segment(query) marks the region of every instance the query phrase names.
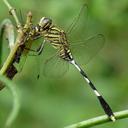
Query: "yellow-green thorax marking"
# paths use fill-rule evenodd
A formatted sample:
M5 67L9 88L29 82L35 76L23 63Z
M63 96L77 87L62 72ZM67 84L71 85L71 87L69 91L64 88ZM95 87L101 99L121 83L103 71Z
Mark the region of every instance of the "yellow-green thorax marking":
M57 27L53 25L52 26L52 21L48 18L43 17L40 21L39 24L38 32L39 30L40 32L46 41L50 42L50 43L54 48L58 50L58 53L61 58L67 61L68 61L72 60L72 56L70 51L69 46L67 39L66 34L62 29L60 29Z

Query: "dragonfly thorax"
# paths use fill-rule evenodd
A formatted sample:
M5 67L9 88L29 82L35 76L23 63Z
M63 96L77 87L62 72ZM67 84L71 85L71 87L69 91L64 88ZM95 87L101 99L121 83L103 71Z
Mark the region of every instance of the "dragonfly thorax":
M68 42L67 37L65 31L60 28L53 25L52 24L48 30L47 28L47 31L43 33L42 33L46 41L47 40L56 50L57 48L57 50L59 53L60 58L64 59L64 60L68 61L72 59L71 53L70 51Z

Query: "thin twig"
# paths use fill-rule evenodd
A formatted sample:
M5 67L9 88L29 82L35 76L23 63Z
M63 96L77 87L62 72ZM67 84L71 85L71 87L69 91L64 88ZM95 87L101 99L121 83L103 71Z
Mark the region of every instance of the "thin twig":
M5 75L6 71L12 62L14 58L16 52L18 48L23 37L23 33L19 33L16 41L14 47L13 51L12 49L4 64L0 71L1 76L2 75Z
M5 75L6 71L12 62L16 52L18 48L23 37L22 27L20 23L16 14L15 9L13 9L13 8L9 3L7 0L3 0L3 1L5 4L9 9L9 10L14 18L18 27L19 30L18 31L17 39L16 40L13 50L12 49L4 64L0 71L0 73L1 75Z
M15 9L9 4L8 0L3 0L3 1L9 9L10 14L13 16L16 22L18 28L21 28L22 27L20 22L19 21L18 17L17 17Z
M24 45L22 43L24 42L22 42L25 37L24 38L24 33L25 33L29 27L29 26L31 23L32 15L30 11L27 16L27 20L25 26L25 28L22 28L22 27L19 21L15 11L11 5L9 4L7 0L3 0L4 2L7 6L11 12L18 26L19 26L17 32L18 30L17 40L16 38L15 44L13 50L12 49L4 64L0 71L0 75L1 74L5 75L7 69L12 62L15 56L15 54L20 45ZM26 31L23 31L23 29L26 30Z
M109 122L114 123L110 120L109 119L106 115L104 115L102 116L97 117L90 119L86 120L78 123L67 126L64 128L87 128L102 124ZM124 118L128 118L128 110L125 110L117 112L114 113L116 120L123 119Z
M3 1L9 9L9 10L14 18L16 22L18 27L17 30L17 37L15 42L14 45L13 49L12 49L3 65L0 71L0 75L6 75L7 71L11 64L12 66L14 62L15 63L14 61L16 53L20 46L22 46L26 44L26 37L25 34L28 30L31 24L32 16L31 12L28 13L26 22L25 27L22 27L20 23L16 14L15 9L13 9L13 7L9 4L8 0L3 0ZM0 86L1 88L2 86L1 90L3 87L1 84ZM28 43L27 43L28 46L30 44Z

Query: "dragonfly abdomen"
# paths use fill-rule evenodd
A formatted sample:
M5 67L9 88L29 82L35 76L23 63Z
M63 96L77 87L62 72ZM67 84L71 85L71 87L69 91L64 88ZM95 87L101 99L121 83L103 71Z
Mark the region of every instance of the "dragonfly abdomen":
M72 61L73 59L71 52L69 49L62 48L61 50L60 48L59 54L60 58L61 58L67 61Z

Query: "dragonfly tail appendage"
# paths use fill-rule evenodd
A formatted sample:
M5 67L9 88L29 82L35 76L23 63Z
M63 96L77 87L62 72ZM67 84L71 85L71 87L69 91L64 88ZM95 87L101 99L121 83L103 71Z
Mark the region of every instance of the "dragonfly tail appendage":
M111 108L110 107L108 104L100 94L99 96L97 96L99 100L101 105L105 112L112 121L115 122L115 120L116 120Z
M110 107L103 97L102 98L102 94L101 96L100 94L94 85L89 79L86 74L74 60L70 61L70 63L74 65L81 74L90 87L92 88L100 103L103 109L110 119L114 122L116 120L111 108Z

